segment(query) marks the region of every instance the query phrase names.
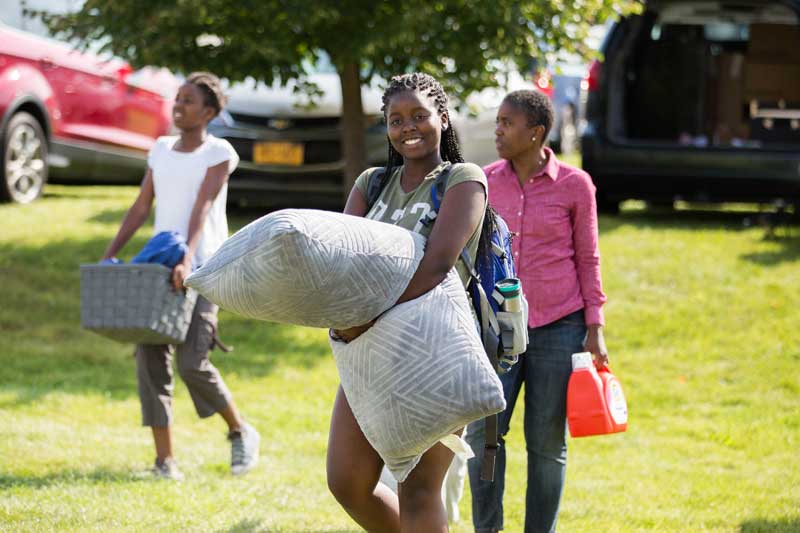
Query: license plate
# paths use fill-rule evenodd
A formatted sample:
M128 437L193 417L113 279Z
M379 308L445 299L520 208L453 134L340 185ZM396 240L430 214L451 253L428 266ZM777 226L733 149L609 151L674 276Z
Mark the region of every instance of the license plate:
M302 165L304 160L304 145L299 143L283 142L255 142L253 148L253 162L257 164L272 164L296 166Z

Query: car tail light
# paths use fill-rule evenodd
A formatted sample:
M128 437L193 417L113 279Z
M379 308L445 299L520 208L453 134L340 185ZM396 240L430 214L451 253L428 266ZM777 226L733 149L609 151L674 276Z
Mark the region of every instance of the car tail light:
M581 88L590 92L594 92L599 88L600 78L602 71L602 64L599 60L595 59L591 64L586 75L581 82Z
M133 70L131 66L127 63L118 67L116 72L117 74L118 80L122 82L126 82L128 77L132 74Z
M550 98L552 98L554 89L552 79L549 72L543 69L536 72L534 76L534 82L537 90L538 90L546 95Z

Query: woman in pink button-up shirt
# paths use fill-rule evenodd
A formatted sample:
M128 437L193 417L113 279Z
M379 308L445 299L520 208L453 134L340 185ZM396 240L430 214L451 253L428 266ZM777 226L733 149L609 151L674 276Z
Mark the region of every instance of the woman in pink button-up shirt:
M571 370L571 354L585 350L593 353L597 364L607 364L608 356L602 332L604 295L601 284L595 188L588 174L558 160L552 150L544 145L553 121L553 109L548 97L536 91L516 91L507 95L498 111L495 133L497 153L502 159L484 168L489 186L489 201L515 234L513 250L516 269L529 305L529 347L518 364L502 377L508 407L499 419L499 434L504 437L507 433L516 398L525 384L525 416L524 427L528 460L525 532L554 531L563 487L566 464L566 389ZM504 490L505 448L500 439L494 483L479 481L481 453L469 462L470 480L473 498L473 520L476 532L492 532L503 528L502 503ZM483 424L474 422L468 429L468 439L475 450L482 450L484 438Z

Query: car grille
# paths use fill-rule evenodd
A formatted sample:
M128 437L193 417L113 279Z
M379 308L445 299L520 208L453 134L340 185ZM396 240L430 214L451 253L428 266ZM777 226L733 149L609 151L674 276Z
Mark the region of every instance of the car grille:
M304 164L314 164L333 163L341 160L341 155L340 142L335 140L316 140L304 142ZM231 144L239 155L242 160L247 161L253 161L253 146L254 142L252 139L234 138L228 137L227 139Z
M342 159L340 145L339 141L312 141L305 144L305 164L325 163L329 163L338 161Z
M238 113L230 113L231 117L237 122L266 127L280 131L289 129L328 128L335 128L339 126L340 122L340 117L321 117L299 118L268 117ZM275 127L275 122L285 122L287 126L281 127Z
M252 161L253 157L253 141L249 139L245 139L226 137L226 138L231 144L239 156L241 160L248 161Z

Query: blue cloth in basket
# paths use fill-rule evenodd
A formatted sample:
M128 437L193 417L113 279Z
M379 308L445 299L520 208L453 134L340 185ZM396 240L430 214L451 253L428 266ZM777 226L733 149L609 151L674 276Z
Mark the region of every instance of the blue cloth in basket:
M143 248L131 261L131 263L158 263L172 269L176 264L182 260L188 248L187 244L183 236L177 232L171 231L164 231L157 234L150 239Z

